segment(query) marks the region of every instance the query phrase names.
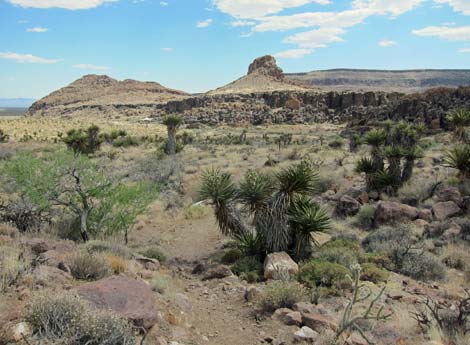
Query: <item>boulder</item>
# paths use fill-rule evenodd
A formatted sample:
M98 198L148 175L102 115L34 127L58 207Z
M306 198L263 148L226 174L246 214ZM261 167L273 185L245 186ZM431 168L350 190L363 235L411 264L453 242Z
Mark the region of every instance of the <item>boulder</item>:
M440 221L442 221L454 216L458 215L461 211L460 207L454 202L452 201L447 201L445 202L439 202L433 205L432 210L435 220Z
M437 201L442 202L452 201L458 204L462 201L462 197L460 192L458 188L449 186L441 188L436 192Z
M418 212L417 208L408 205L402 204L395 202L379 202L375 212L374 221L376 225L405 222L411 221L415 220L418 216Z
M427 222L432 222L433 218L432 213L432 211L428 209L421 209L423 210L419 210L418 217L421 220L423 220Z
M79 295L90 302L92 306L98 309L108 309L130 320L138 327L151 328L155 323L158 317L152 290L144 281L121 276L115 276L82 285L77 290Z
M272 279L279 280L285 277L283 276L288 274L289 278L298 274L299 268L296 262L285 252L276 252L268 255L265 260L264 265L264 275L265 279Z
M302 302L298 302L293 305L293 310L296 311L297 311L303 314L311 313L315 313L317 309L316 310L316 306L310 303Z
M315 313L305 313L307 314L302 314L302 323L312 329L318 332L320 332L324 329L330 329L334 331L336 331L337 327L337 325L334 320L327 316Z
M221 279L232 276L232 272L229 267L228 267L224 265L216 265L207 269L202 279L204 280Z
M33 272L33 276L36 284L44 286L59 286L63 288L69 286L73 280L72 276L68 273L56 267L48 266L44 265L40 265L35 268Z
M316 340L320 336L319 333L306 326L304 326L299 330L294 333L294 338L298 341L303 341L312 342Z
M350 196L346 195L343 195L338 201L337 206L336 204L335 214L342 217L354 216L358 213L361 207L361 204L355 199Z

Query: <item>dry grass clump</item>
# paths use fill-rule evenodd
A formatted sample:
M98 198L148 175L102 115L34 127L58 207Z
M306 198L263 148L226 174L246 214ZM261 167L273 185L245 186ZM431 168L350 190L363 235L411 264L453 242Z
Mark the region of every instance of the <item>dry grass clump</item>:
M114 274L120 274L126 272L128 268L128 262L124 259L122 258L109 253L105 253L103 256Z
M19 248L15 246L0 246L0 292L5 292L9 287L15 283L22 273L26 272L30 266L30 262L28 254L24 250Z
M126 246L122 244L116 242L108 241L96 240L86 242L85 247L86 250L92 253L109 253L115 256L125 259L130 259L133 254L131 250Z
M169 286L169 279L160 273L156 273L152 279L150 283L152 290L161 294L164 294L166 290L167 290Z
M73 254L70 260L70 268L72 276L76 279L81 280L87 280L89 281L98 280L107 276L111 273L111 269L106 259L100 254L96 254L90 253L84 251L80 251L74 254Z
M46 339L53 342L67 339L67 343L73 345L131 345L136 344L133 328L127 320L123 319L108 311L95 311L90 308L86 302L79 297L68 293L59 295L50 295L42 294L34 297L27 307L24 313L24 318L31 326L33 330L33 334L41 340Z
M292 308L295 303L307 300L307 289L297 282L291 281L271 281L266 287L260 299L259 304L260 308L265 312L273 312L280 308Z
M7 223L0 223L0 234L1 236L5 236L13 238L17 237L19 233L18 229Z

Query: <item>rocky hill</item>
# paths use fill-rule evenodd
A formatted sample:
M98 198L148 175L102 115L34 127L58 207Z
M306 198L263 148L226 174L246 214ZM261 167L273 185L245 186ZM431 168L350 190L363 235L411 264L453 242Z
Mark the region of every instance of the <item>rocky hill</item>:
M181 91L169 89L155 82L142 82L128 79L123 81L119 81L104 75L86 75L67 86L56 91L36 102L31 106L28 112L29 115L79 115L83 113L102 115L122 114L131 115L146 115L146 111L139 111L139 109L143 110L147 107L173 100L184 98L189 95Z
M470 86L470 70L416 70L394 71L370 70L344 69L332 69L334 70L314 71L307 73L300 73L286 74L286 79L303 83L306 85L318 87L325 90L346 91L381 91L411 93L420 92L431 88L440 87L449 87Z
M255 59L249 66L247 75L242 77L235 81L224 86L208 92L207 95L228 94L248 94L256 92L264 92L283 91L288 90L292 91L297 90L305 90L309 87L285 78L284 74L282 69L278 67L274 57L268 55Z

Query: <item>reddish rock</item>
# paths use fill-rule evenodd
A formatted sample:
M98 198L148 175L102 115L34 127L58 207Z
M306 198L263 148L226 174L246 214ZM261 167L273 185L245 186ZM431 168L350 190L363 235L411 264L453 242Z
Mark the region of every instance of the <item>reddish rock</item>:
M72 276L68 273L56 267L48 266L44 265L40 265L34 269L33 274L34 279L36 284L44 286L52 286L52 287L56 286L64 288L69 286L73 280Z
M448 202L440 202L433 205L432 210L435 219L439 221L441 221L457 215L461 212L460 208L455 202L451 201L446 201Z
M277 66L276 60L273 56L268 55L255 59L249 66L248 74L257 73L272 77L278 80L283 80L284 78L283 70Z
M323 329L330 329L334 331L336 331L337 327L337 325L334 320L327 316L315 313L305 313L307 314L302 314L302 323L306 326L318 332L319 332Z
M401 204L396 202L379 202L375 212L375 223L378 225L390 223L397 223L411 221L415 220L418 216L418 210L414 207L405 204Z
M418 217L421 220L423 220L427 222L432 222L433 218L432 213L432 211L428 209L421 209L423 210L419 210Z
M157 309L156 311L154 296L150 287L145 282L121 276L114 276L80 286L77 290L80 296L86 299L95 307L99 309L109 309L117 313L117 314L130 320L138 327L143 327L148 329L154 325L157 320Z
M458 188L448 186L450 187L444 187L439 189L436 194L437 199L439 202L443 202L452 201L458 204L462 201L462 197L460 192Z
M343 195L339 200L336 206L335 212L338 216L345 217L352 216L356 215L359 211L361 207L361 204L355 199L350 196L346 195Z
M293 310L296 311L297 311L303 314L311 313L315 313L317 309L316 310L316 306L310 303L302 302L298 302L293 305Z

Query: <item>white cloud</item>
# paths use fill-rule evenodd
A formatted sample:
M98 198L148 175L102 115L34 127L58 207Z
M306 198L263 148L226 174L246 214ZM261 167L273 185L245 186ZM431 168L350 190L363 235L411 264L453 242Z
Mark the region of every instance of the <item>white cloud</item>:
M206 27L210 26L213 21L212 19L208 19L206 20L197 22L196 27L199 28L206 28Z
M28 63L49 64L53 64L58 62L62 60L58 59L48 59L35 56L34 56L30 54L21 54L10 52L0 52L0 58L5 59L9 59L14 60L18 63Z
M48 31L48 29L43 27L35 27L33 28L29 28L28 27L27 32L39 33L43 33Z
M77 64L72 66L73 68L87 70L92 70L103 71L111 69L109 68L111 67L103 66L99 66L92 64Z
M378 44L381 47L389 47L396 46L397 44L397 42L392 40L381 40L383 41L379 41Z
M231 25L235 27L250 26L256 25L256 22L252 21L242 20L231 21Z
M314 51L311 49L292 49L277 53L274 56L279 58L294 59L302 58L307 55L309 55Z
M413 30L412 33L419 36L438 37L445 40L454 41L470 41L470 26L457 27L439 26L431 26L421 29L417 30Z
M168 52L172 52L173 50L174 49L169 47L168 47L161 48L161 51Z
M470 53L470 48L461 48L463 49L459 49L458 52L463 53Z
M356 9L365 9L369 10L375 14L382 15L391 15L395 17L405 13L412 10L421 4L424 0L365 0L353 0L352 7Z
M160 1L159 5L160 3L160 6L167 6L170 4L168 2L164 1Z
M326 47L328 43L337 42L341 42L344 40L339 36L345 33L345 30L341 28L331 28L327 27L304 32L295 34L288 37L284 40L284 43L290 43L295 44L302 48L312 49L315 48L322 48Z
M114 2L120 0L8 0L11 4L29 8L53 8L53 7L66 9L71 10L75 10L95 8L107 2Z
M221 11L230 15L236 18L253 19L262 17L268 15L278 13L285 9L297 7L311 3L315 3L323 5L331 4L331 0L213 0L214 5Z
M433 0L437 3L442 4L447 4L452 7L454 11L463 13L465 15L470 15L470 1L468 0Z

